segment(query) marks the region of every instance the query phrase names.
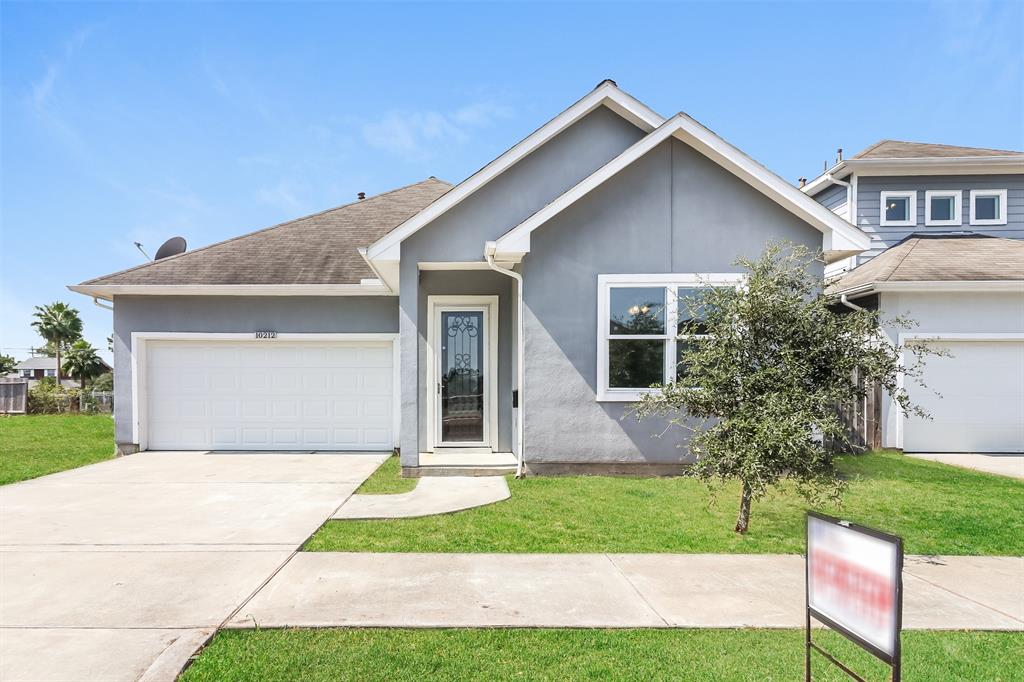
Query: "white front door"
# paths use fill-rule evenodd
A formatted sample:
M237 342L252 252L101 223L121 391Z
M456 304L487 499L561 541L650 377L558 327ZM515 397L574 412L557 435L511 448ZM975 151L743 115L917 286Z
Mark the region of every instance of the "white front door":
M146 340L144 372L146 448L157 450L390 450L395 444L393 347L391 342L248 341L196 340Z
M903 448L908 452L938 452L1017 453L1024 452L1024 340L950 340L931 342L951 353L948 357L927 356L923 377L926 388L907 386L912 401L923 406L931 414L931 421L910 416L904 420Z
M430 297L431 381L432 444L436 447L495 447L497 343L496 332L496 297L474 297L454 302L455 297Z

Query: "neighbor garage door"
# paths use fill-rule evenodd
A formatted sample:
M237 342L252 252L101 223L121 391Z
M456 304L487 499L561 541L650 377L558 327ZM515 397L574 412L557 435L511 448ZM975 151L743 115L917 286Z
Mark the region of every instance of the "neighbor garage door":
M393 355L391 342L189 341L151 341L146 342L145 385L147 448L157 450L386 450L394 447Z
M922 405L931 415L932 421L909 417L904 424L904 449L909 452L1024 452L1024 340L1006 341L946 341L932 343L949 351L950 357L928 357L924 377L927 388L908 386L912 401Z

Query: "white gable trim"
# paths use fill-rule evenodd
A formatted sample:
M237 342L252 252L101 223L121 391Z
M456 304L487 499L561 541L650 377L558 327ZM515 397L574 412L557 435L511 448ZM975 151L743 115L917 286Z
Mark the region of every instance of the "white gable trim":
M367 255L369 260L398 261L402 241L455 206L519 161L546 143L555 136L600 106L606 106L646 132L650 132L663 123L665 119L639 101L621 90L612 81L605 81L583 98L461 183L456 186L426 208L397 227L368 248Z
M672 135L709 158L823 233L823 251L835 253L859 252L869 248L869 237L861 231L727 142L687 115L680 112L587 178L497 240L497 253L506 259L517 259L530 251L530 234L553 217L650 151Z

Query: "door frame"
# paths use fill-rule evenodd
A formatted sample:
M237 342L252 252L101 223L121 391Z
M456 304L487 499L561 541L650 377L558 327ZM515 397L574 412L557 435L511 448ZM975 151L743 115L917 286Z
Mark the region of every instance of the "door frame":
M897 344L902 347L909 341L931 342L1019 342L1024 341L1024 333L1011 332L997 333L927 332L905 333L900 332L897 337ZM896 412L895 426L896 434L896 448L904 450L905 422L907 416L897 403L891 402L892 407ZM897 388L904 389L904 375L901 371L897 376ZM900 358L901 367L906 362L905 353L901 351Z
M130 362L131 374L132 442L138 445L140 451L148 450L148 397L146 369L147 341L251 341L255 343L270 344L277 342L390 342L392 347L392 372L393 410L392 422L394 446L398 448L400 435L401 403L400 346L398 333L277 333L274 339L255 339L255 332L143 332L133 331L131 335Z
M433 452L436 448L490 448L493 452L498 450L498 405L497 394L498 372L498 314L499 296L432 295L427 297L428 310L427 323L426 388L428 449ZM439 336L441 312L453 310L482 310L484 314L485 351L483 360L484 398L484 432L482 441L469 443L441 443L440 406L437 388L440 378L440 340Z

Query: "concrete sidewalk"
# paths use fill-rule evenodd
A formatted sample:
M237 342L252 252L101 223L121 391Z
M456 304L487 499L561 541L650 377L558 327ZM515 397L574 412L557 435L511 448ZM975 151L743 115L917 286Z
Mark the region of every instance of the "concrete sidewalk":
M416 627L748 627L797 628L804 624L804 560L797 555L411 554L299 553L229 621L228 627L345 626ZM912 629L1024 630L1024 558L992 557L907 557L904 578L905 595L904 628Z

